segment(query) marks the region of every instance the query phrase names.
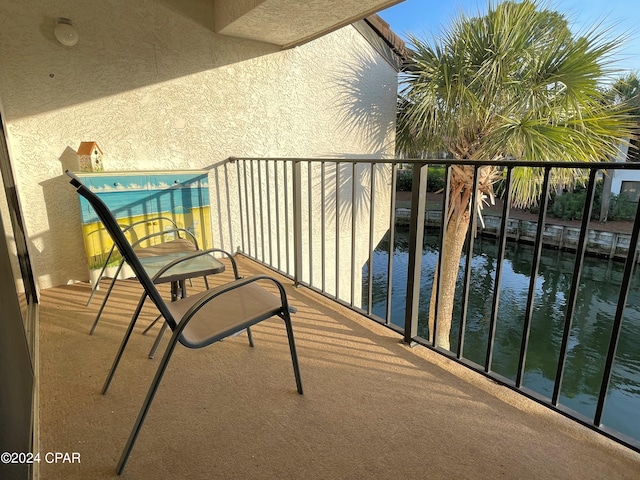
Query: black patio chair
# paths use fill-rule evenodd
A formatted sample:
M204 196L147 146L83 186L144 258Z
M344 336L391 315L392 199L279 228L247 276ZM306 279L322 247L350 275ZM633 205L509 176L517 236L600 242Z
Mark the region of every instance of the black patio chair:
M175 347L178 343L193 349L205 347L245 330L258 323L274 316L280 317L285 324L298 394L302 394L303 390L293 333L290 311L284 286L278 280L266 275L259 275L238 279L236 263L232 263L236 277L234 281L173 302L165 302L123 233L115 218L102 200L92 192L72 173L66 171L71 183L92 206L149 297L154 303L172 331L172 335L146 396L117 466L117 475L122 473ZM110 374L112 377L138 316L134 316L126 333ZM280 295L274 295L258 283L267 283L275 286ZM106 393L109 383L109 378L102 393Z

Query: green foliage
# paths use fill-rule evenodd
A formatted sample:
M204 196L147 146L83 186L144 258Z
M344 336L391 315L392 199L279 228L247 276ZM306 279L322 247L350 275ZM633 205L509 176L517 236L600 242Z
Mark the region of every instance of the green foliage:
M396 187L396 191L408 192L412 190L412 170L399 170L397 176Z
M572 192L566 192L559 196L553 194L550 202L548 213L553 217L565 220L581 220L584 208L586 197L585 187L579 186ZM631 201L624 195L618 195L612 194L610 201L608 214L607 218L612 221L627 220L633 220L635 215L637 204ZM599 217L602 199L602 185L599 181L595 191L591 219L596 221ZM533 208L531 213L535 213Z
M630 113L634 116L636 121L640 121L640 80L637 73L633 72L622 76L616 79L613 83L605 92L605 99L611 103L620 105L626 107Z
M442 166L433 166L428 168L427 181L427 192L436 192L442 190L445 185L445 168ZM412 170L399 170L397 175L396 190L399 191L403 191L407 192L412 190L412 177L413 175Z
M586 195L586 192L582 191L581 192L565 193L560 196L556 196L550 209L549 213L554 217L564 220L581 220L583 212ZM599 213L599 208L595 207L594 210L594 215L597 210ZM594 201L594 207L596 206Z
M638 204L631 201L624 195L616 195L612 194L608 212L608 220L634 220Z
M445 185L445 168L442 166L435 166L429 168L428 172L427 185L427 192L436 192L444 189Z

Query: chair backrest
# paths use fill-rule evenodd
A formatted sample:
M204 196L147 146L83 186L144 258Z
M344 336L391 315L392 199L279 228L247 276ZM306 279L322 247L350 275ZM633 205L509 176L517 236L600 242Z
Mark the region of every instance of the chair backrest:
M70 182L77 190L78 194L85 198L92 207L101 221L122 255L135 274L148 295L154 303L169 325L174 330L176 322L166 306L165 302L139 260L132 247L112 213L102 200L88 188L84 184L78 177L68 170L64 172L71 178Z

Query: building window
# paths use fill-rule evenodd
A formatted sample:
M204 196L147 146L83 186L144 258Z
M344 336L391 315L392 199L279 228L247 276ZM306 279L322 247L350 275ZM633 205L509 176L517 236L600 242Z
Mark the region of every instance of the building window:
M627 159L628 162L640 162L640 138L631 138L630 145L628 150Z
M620 194L625 196L629 201L636 202L640 201L640 181L622 181L621 187Z

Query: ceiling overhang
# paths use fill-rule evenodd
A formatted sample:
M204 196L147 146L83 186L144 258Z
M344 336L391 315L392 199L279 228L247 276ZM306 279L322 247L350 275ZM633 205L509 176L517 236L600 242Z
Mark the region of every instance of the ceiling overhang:
M288 48L305 43L398 3L403 0L214 0L215 31L219 34L264 42Z

